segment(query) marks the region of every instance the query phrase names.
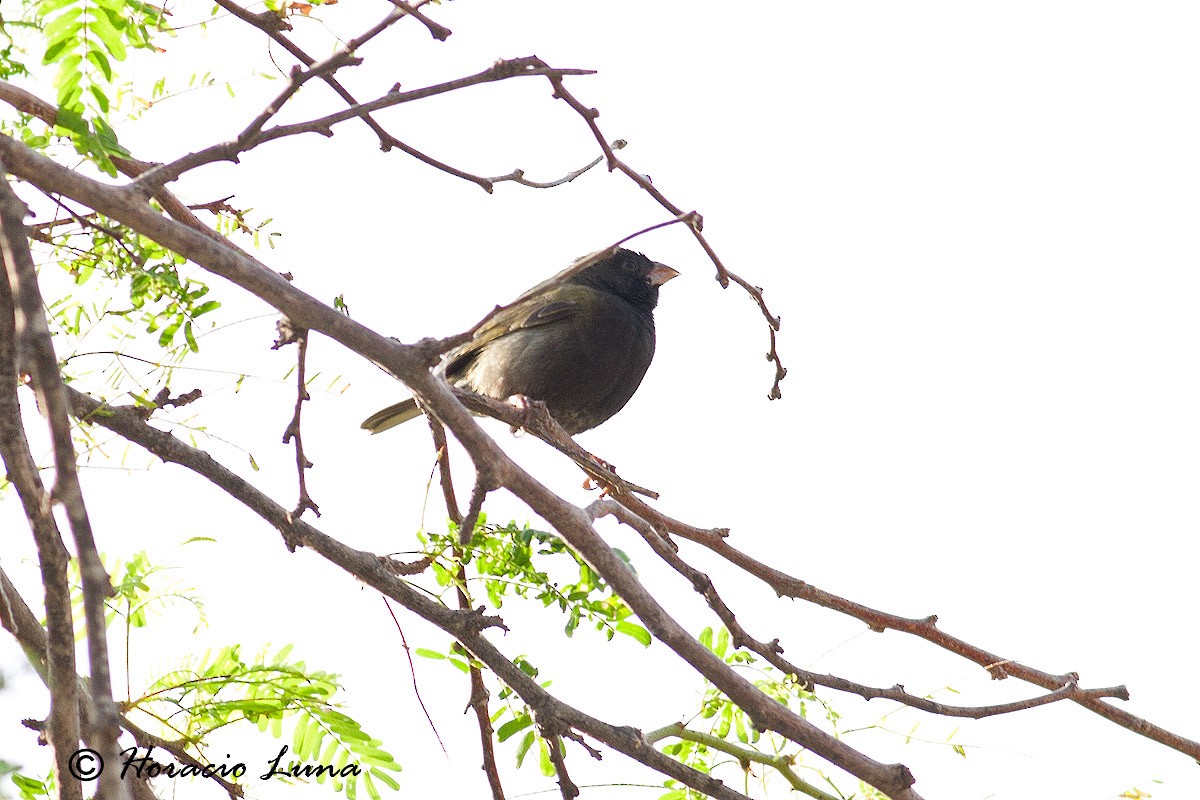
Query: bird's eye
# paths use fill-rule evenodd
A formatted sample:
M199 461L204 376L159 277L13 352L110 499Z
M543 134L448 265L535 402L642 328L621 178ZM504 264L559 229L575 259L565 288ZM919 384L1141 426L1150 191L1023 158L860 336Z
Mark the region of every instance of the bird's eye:
M626 272L631 273L635 272L637 268L637 263L632 260L625 260L622 264L622 270Z

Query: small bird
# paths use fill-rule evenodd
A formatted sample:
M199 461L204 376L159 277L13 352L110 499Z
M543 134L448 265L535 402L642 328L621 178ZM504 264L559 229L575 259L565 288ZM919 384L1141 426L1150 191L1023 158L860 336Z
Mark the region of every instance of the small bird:
M655 343L653 311L658 302L659 287L680 273L629 249L621 249L560 281L558 276L537 285L483 324L470 341L448 353L437 372L454 385L501 400L517 395L544 402L552 416L571 436L596 427L621 410L637 390L653 358ZM360 426L374 435L421 415L414 399L410 398L371 415Z

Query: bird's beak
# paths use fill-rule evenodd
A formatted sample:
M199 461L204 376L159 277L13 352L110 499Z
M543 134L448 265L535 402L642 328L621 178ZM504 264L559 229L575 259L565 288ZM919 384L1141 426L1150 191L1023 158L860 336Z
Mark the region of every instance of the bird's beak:
M680 275L678 271L670 267L660 263L655 262L653 267L647 274L647 279L650 285L657 287Z

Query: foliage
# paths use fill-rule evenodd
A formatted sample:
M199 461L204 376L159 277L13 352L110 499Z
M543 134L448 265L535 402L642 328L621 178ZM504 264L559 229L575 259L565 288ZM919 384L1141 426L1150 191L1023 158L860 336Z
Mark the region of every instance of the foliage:
M291 644L272 652L265 648L246 658L241 644L232 644L199 656L185 655L176 667L148 682L140 692L120 704L125 715L204 763L215 763L206 758L206 740L215 731L230 726L253 726L279 740L285 733L285 723L291 723L291 762L280 761L280 769L290 771L293 765L303 777L302 765L330 765L337 771L352 763L358 765L362 774L330 775L326 772L314 772L318 785L329 779L332 789L354 799L360 783L373 800L380 798L379 784L395 790L400 787L394 776L402 768L382 746L382 742L366 733L357 721L342 711L336 696L340 688L339 675L309 668L305 662L291 658ZM109 569L120 578L114 581L115 594L108 602L107 624L124 621L127 649L156 640L150 612L182 604L196 611L201 626L205 623L202 601L190 590L164 580L173 568L155 564L143 551ZM52 784L15 771L9 770L22 799L50 796ZM73 603L82 604L77 568L74 564Z
M502 607L506 597L539 600L544 607L556 606L568 617L563 630L569 638L583 621L590 622L610 640L619 632L648 647L651 640L649 631L631 620L633 612L590 567L555 534L510 522L504 527L486 525L486 516L480 515L471 543L462 550L461 561L457 561L458 530L452 523L447 534L422 533L420 537L427 554L434 558L433 567L438 582L443 588L459 584L458 565L472 569L477 576L470 581L482 581L488 600L497 609ZM556 580L552 574L575 572L575 576ZM635 571L626 554L615 549L631 570Z
M98 322L97 314L143 323L146 333L157 333L156 342L174 360L179 361L186 351L175 346L177 333L182 332L185 350L199 352L194 325L200 317L220 308L220 301L205 298L209 291L208 285L186 275L182 270L187 261L147 237L104 217L95 216L53 221L40 227L46 230L43 240L52 247L52 256L73 278L76 285L82 286L98 273L111 284L125 284L130 306L122 309L90 309L68 297L56 302L52 317L61 330L73 336L81 336L85 326Z

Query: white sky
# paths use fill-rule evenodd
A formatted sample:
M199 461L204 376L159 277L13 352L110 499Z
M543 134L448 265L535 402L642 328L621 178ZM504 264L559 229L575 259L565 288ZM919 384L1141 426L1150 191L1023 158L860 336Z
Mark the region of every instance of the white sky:
M681 227L643 237L637 246L685 274L662 291L657 358L638 395L618 417L581 440L633 480L660 490L662 510L700 525L731 526L736 545L822 588L907 617L938 613L945 631L1054 674L1078 669L1084 686L1128 685L1131 712L1196 739L1200 707L1186 683L1198 656L1193 623L1200 448L1196 221L1200 206L1197 9L1192 3L1089 3L587 4L461 0L429 12L456 32L442 45L408 22L362 50L367 65L339 74L360 99L477 72L497 58L536 54L555 65L598 69L569 86L599 110L605 135L630 141L625 157L680 206L705 214L706 232L730 268L760 286L783 321L784 399L770 404L765 324L743 293L719 290L703 254ZM193 203L231 195L282 234L263 260L323 300L343 293L355 319L404 340L453 333L580 255L668 217L626 179L597 171L552 192L501 184L493 196L376 146L363 126L347 123L332 140L311 136L272 143L234 165L206 167L173 187ZM187 614L160 619L133 653L134 683L207 646L293 642L310 666L343 674L348 709L398 757L404 796L487 796L459 673L419 659L420 688L451 754L443 756L418 708L394 626L375 593L309 553L286 554L275 532L193 476L131 453L125 470L89 470L85 487L103 551L116 557L147 549L205 597L211 626L193 636ZM888 716L886 728L847 738L877 759L909 764L925 798L1110 798L1135 785L1159 800L1196 797L1195 763L1070 704L970 724L824 693L853 728ZM310 371L323 373L304 415L310 490L324 513L317 526L354 546L385 552L412 549L432 453L421 423L372 439L357 429L360 418L405 394L377 369L318 338L310 349ZM870 635L860 623L772 595L686 546L756 637L779 638L796 664L968 706L1038 694L901 634ZM585 126L538 81L524 78L379 114L400 138L464 169L497 176L520 165L532 179L553 179L594 157ZM692 715L702 685L655 644L648 650L581 631L567 643L556 614L506 605L512 634L492 638L509 655L528 654L569 701L608 720L649 730ZM295 503L293 452L278 442L291 413L293 351L271 352L271 318L212 333L190 365L230 374L178 372L173 389L206 388L196 420L227 442L200 442L248 475L246 449L262 468L251 479L287 506ZM181 95L117 130L141 159L166 160L237 133L282 84L240 80L270 65L260 36L227 18L166 44L174 75L207 70L235 85ZM631 553L642 577L694 631L715 622L683 581L659 568L631 531L605 526L609 541ZM584 504L574 467L495 424L491 429L539 477ZM0 503L5 563L35 600L36 568L17 502ZM385 3L345 0L318 13L347 38L385 14ZM578 783L648 779L617 753L595 772L575 748L569 760ZM45 714L28 673L0 696L7 720ZM263 313L214 278L223 323ZM0 757L41 764L29 734L8 725ZM312 86L284 118L340 107L326 87ZM266 764L275 743L249 739L230 743L232 759ZM556 789L530 766L505 778L512 794ZM318 54L329 52L329 29L297 19L297 37ZM448 639L405 614L411 645L444 648ZM492 520L530 518L507 494L487 503ZM660 790L611 787L585 790L585 798L658 797ZM168 60L132 60L127 74L144 88ZM175 21L203 19L206 3L182 3ZM217 545L174 546L196 534L219 538ZM515 739L499 748L502 768L510 768ZM238 372L266 378L231 388ZM434 495L426 524L442 520ZM154 358L149 342L127 351ZM20 657L5 641L5 665ZM282 797L274 785L252 796Z

